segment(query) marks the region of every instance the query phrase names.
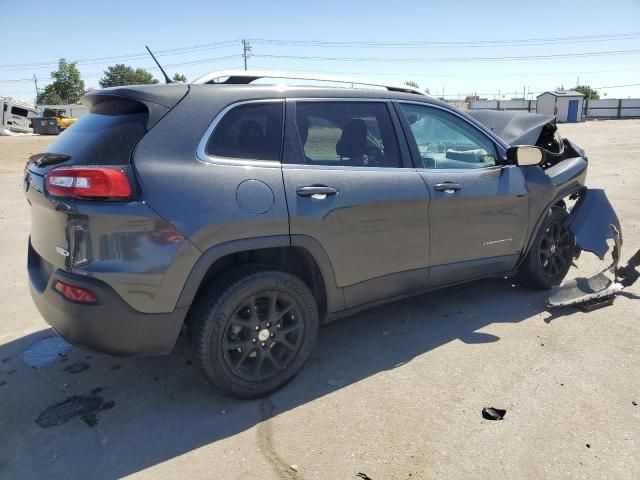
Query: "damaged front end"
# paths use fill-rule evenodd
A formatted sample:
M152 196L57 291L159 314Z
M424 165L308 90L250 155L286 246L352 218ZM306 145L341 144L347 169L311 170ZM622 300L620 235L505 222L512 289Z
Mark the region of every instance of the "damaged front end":
M590 310L611 304L615 296L638 279L639 275L637 268L640 264L640 251L634 254L625 267L619 268L622 238L619 220L604 191L585 187L586 171L588 160L584 151L570 141L561 137L558 131L555 116L519 112L478 110L467 112L470 116L487 128L509 145L516 146L532 145L544 151L543 160L539 165L541 169L527 169L523 171L528 184L532 217L537 218L550 208L546 202L550 197L556 199L558 205L567 208L566 199L578 199L565 221L568 228L574 235L578 253L582 251L591 252L603 260L610 249L612 260L607 267L589 276L568 280L552 288L548 302L549 307L576 306L586 310Z
M626 265L620 269L619 265L622 243L622 238L619 220L604 191L596 189L584 189L566 221L568 227L573 234L578 248L593 253L603 261L607 252L611 249L611 263L605 268L587 277L576 277L552 288L548 302L549 307L576 306L587 311L611 305L616 295L636 281L639 275L636 269L640 264L640 250L634 254ZM609 242L613 244L611 248Z

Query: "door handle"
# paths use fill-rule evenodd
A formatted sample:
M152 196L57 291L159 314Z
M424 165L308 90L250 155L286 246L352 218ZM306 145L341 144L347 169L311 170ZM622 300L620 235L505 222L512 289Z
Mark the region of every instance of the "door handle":
M461 189L463 187L458 183L449 182L445 182L443 183L439 183L434 185L434 189L437 191L443 191L447 193L452 193L456 191Z
M298 196L307 197L315 196L316 195L321 196L325 196L334 195L338 193L338 189L329 186L319 185L315 185L313 186L307 186L299 187L295 190Z

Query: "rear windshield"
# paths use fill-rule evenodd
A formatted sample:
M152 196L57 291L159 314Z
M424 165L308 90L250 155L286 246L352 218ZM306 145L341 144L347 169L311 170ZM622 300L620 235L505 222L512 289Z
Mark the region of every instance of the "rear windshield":
M129 164L133 148L146 132L148 113L145 106L136 102L119 100L104 102L92 108L91 112L84 115L65 131L48 147L47 152L65 154L72 157L70 164L93 165L122 165Z

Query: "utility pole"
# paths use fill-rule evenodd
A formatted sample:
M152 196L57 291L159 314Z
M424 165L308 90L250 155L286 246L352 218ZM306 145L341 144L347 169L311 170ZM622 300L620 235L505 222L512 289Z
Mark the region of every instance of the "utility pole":
M35 74L35 72L33 76L35 86L36 94L36 104L37 102L37 101L39 93L37 82L37 78Z
M242 40L243 50L243 54L242 54L244 61L244 69L246 72L247 68L247 59L251 50L250 42L244 39Z

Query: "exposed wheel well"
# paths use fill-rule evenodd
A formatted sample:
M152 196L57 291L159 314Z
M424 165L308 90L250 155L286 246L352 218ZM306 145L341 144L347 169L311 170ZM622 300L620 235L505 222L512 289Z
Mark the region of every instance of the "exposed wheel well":
M229 270L241 265L253 264L268 265L276 269L290 273L301 279L309 288L316 299L321 319L325 317L327 312L327 296L324 281L320 269L312 255L302 247L287 246L259 249L255 249L231 253L216 260L208 269L199 285L196 298L212 279Z

